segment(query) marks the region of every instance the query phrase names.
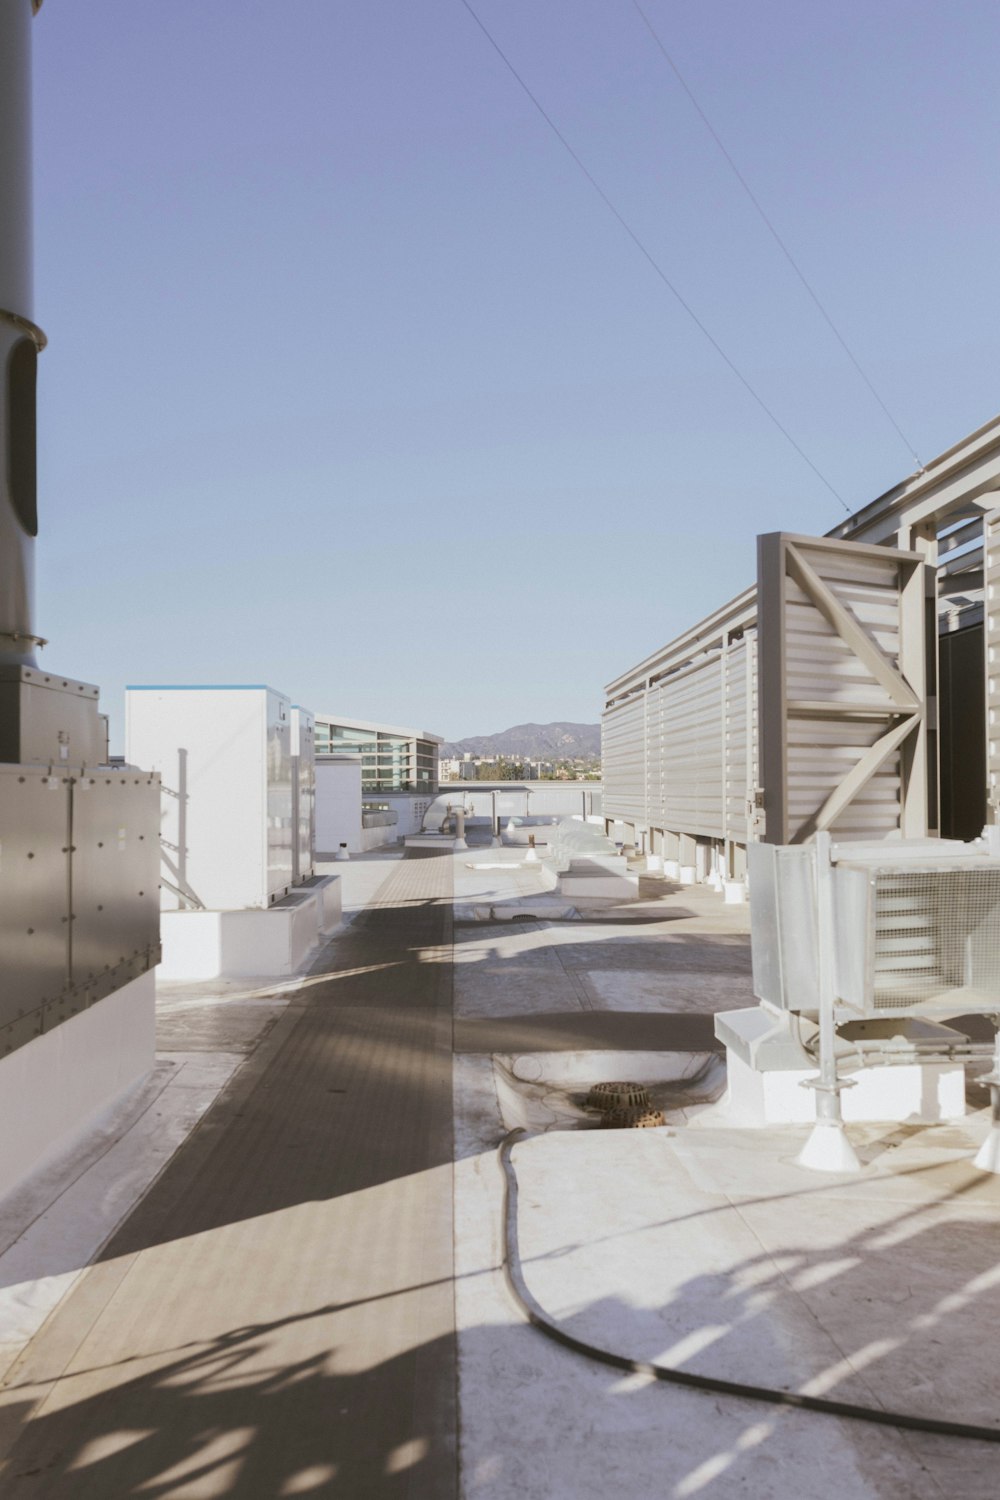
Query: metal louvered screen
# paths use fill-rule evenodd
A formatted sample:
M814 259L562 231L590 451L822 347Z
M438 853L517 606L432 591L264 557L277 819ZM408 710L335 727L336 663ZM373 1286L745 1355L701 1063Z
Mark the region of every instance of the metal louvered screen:
M634 822L644 821L646 813L646 774L645 765L646 743L646 706L644 693L606 712L602 724L602 770L604 785L604 806L607 816Z
M1000 1008L1000 868L944 871L878 871L873 883L873 957L872 1000L875 1011L886 1012L944 1003L952 992L961 991L961 1003L975 1009Z
M960 860L878 862L838 864L835 871L836 968L838 1001L868 1016L931 1012L952 1016L968 1012L1000 1012L1000 861L980 855Z

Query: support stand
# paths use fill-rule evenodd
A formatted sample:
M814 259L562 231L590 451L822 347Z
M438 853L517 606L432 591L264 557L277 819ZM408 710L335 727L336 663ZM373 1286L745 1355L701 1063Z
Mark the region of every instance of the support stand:
M981 1081L989 1084L991 1096L991 1125L988 1133L974 1160L974 1165L986 1172L1000 1175L1000 1016L994 1016L993 1020L996 1028L994 1064L992 1073L985 1076Z
M805 1080L804 1086L815 1089L816 1124L795 1162L810 1170L845 1173L861 1171L861 1166L844 1128L840 1099L842 1090L853 1085L853 1081L837 1077L835 1017L833 887L829 832L821 832L816 835L815 856L815 882L817 921L817 946L819 969L819 1030L820 1072L818 1078Z

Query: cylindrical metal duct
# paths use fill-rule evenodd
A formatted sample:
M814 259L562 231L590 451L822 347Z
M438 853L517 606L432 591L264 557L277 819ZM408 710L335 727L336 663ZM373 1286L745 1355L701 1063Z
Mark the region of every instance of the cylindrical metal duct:
M38 0L0 0L0 662L33 663L37 638L34 633L34 537L37 532L35 474L35 372L37 353L46 340L33 322L32 269L31 102L30 34L33 11L38 10Z

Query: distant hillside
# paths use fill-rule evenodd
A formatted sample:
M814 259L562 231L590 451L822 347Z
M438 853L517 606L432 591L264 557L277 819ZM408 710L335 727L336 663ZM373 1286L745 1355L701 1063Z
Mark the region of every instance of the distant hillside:
M492 735L471 737L442 745L440 754L445 758L469 755L484 758L503 757L528 760L546 760L596 758L600 756L600 725L562 722L547 724L522 724Z

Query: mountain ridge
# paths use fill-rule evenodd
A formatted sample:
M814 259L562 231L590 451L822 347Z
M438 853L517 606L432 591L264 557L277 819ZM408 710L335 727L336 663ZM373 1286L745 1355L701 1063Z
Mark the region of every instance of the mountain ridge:
M441 758L460 758L467 754L481 758L503 757L528 760L591 759L600 757L600 725L563 721L554 721L548 724L520 724L491 735L472 736L441 745Z

